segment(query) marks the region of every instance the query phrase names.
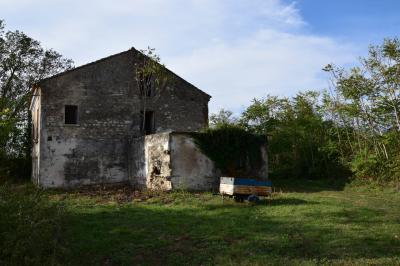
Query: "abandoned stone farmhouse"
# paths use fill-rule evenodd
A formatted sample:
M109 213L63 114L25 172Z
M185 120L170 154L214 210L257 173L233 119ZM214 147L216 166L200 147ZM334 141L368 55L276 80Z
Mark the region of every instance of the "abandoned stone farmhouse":
M134 74L136 63L143 59L144 55L133 48L128 50L44 79L34 86L31 107L33 129L32 174L32 181L41 187L71 187L92 184L127 182L139 187L170 189L178 187L196 190L203 190L212 188L218 180L218 170L214 167L213 162L198 150L188 133L199 130L208 125L208 103L211 97L207 94L167 69L167 84L161 89L155 87L152 91L144 93L140 90Z

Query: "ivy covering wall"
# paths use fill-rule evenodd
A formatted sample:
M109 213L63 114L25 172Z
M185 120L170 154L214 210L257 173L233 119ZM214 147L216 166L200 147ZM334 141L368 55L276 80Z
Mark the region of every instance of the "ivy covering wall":
M241 177L255 177L264 164L262 152L262 147L266 148L267 141L265 136L253 134L239 127L230 125L227 125L222 127L206 129L201 132L191 133L192 138L197 146L204 154L210 158L221 171L221 175Z

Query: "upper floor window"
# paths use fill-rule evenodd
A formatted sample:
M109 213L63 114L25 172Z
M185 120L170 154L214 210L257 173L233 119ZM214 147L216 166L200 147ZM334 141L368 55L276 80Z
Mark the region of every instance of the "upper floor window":
M65 105L65 124L78 124L78 106L74 105Z
M141 128L145 135L151 134L155 133L155 128L154 113L153 111L149 111L143 112L142 110L141 115Z

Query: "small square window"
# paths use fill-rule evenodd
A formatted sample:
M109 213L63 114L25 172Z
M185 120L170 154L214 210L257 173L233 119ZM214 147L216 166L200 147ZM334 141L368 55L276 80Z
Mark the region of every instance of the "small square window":
M78 122L78 106L74 105L65 105L65 124L77 124Z

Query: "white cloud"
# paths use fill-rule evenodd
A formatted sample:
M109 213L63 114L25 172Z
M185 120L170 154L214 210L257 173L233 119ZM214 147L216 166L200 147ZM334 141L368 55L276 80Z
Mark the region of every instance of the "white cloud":
M290 95L301 89L323 87L325 83L320 70L326 64L332 62L343 64L354 60L355 49L331 38L313 35L305 31L306 23L294 4L285 4L279 0L145 0L138 1L120 0L111 1L107 0L74 1L70 0L44 0L40 1L26 0L0 0L1 11L0 17L5 19L10 28L22 30L80 64L89 62L105 56L125 50L133 46L140 49L148 46L155 47L168 67L189 81L213 96L210 108L213 112L223 107L237 111L248 104L252 98L270 94Z
M189 80L193 80L195 85L208 91L213 97L212 107L214 111L222 107L237 111L248 105L254 97L260 98L268 94L286 96L292 95L299 90L312 89L321 89L326 85L326 81L321 70L323 66L330 62L343 63L348 62L354 59L352 47L339 44L331 39L300 34L284 33L271 30L261 30L249 38L233 45L229 43L218 43L193 50L190 54L168 58L168 62L174 71L181 74Z

